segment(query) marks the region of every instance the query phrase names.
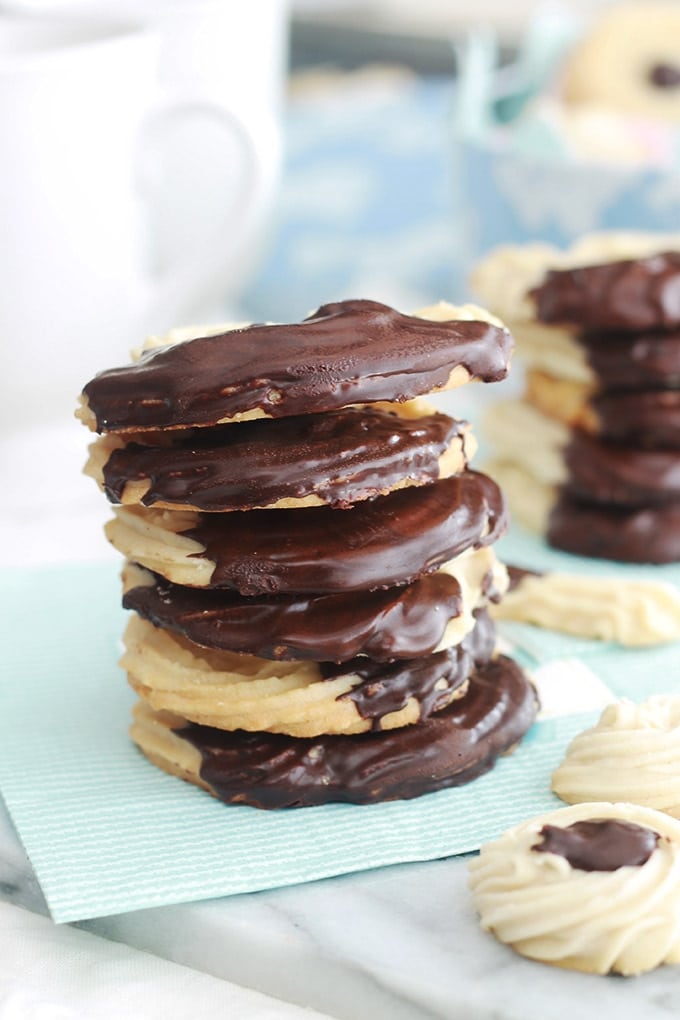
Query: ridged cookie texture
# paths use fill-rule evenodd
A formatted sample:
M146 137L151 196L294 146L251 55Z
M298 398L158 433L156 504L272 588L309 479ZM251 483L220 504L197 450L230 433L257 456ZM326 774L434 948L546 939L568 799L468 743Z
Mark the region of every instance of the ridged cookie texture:
M314 806L336 801L364 804L387 800L408 799L472 781L492 768L499 756L515 748L535 718L536 700L532 685L517 664L502 655L474 671L464 694L420 723L383 731L303 739L275 733L235 731L192 725L176 715L154 711L141 701L135 709L131 736L158 767L197 784L225 802L270 809Z
M469 866L469 885L482 927L519 953L537 961L596 974L636 975L667 963L680 963L680 824L666 814L633 804L595 802L564 808L517 825L483 848Z
M230 802L270 808L407 798L472 780L517 744L537 715L536 691L518 666L497 653L495 625L488 611L508 590L508 572L495 556L494 544L507 528L506 502L496 482L469 466L477 446L470 424L444 414L425 398L471 380L493 381L506 375L513 341L504 325L481 309L440 304L409 316L372 301L348 301L324 306L298 324L206 328L153 339L131 365L103 372L84 387L78 416L101 435L92 444L86 469L116 508L105 534L123 557L124 606L131 611L121 664L139 699L130 735L152 763Z
M654 695L640 704L624 699L605 707L596 725L577 735L571 742L562 761L552 775L552 788L562 800L572 803L595 800L604 801L628 801L665 812L680 819L680 695Z

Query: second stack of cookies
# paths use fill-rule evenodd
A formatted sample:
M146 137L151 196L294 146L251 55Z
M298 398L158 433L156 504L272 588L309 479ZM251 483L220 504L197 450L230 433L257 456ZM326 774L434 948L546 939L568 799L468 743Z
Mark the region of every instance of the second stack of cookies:
M541 245L501 249L490 255L477 272L478 290L510 321L526 371L526 389L520 400L506 401L492 408L485 425L494 458L489 470L507 492L518 519L545 532L550 544L576 554L632 562L662 563L680 561L680 251L668 249L663 237L592 235L570 251L560 252Z

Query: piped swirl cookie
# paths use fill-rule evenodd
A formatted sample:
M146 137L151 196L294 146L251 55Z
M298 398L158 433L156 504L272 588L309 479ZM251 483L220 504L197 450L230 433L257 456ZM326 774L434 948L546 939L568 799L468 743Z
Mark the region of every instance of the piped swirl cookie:
M580 733L571 741L564 758L552 775L552 788L562 800L572 803L595 800L608 801L627 800L680 818L680 695L656 695L639 704L624 699L606 707L596 725Z
M148 351L137 363L102 372L84 387L79 417L96 432L123 432L207 426L262 417L274 418L329 411L346 405L382 401L402 401L431 392L452 388L474 379L497 381L506 376L513 342L509 332L496 321L467 318L450 305L450 318L439 318L443 310L435 308L430 317L408 316L375 301L353 300L324 305L303 322L290 325L253 325Z
M395 799L408 799L471 781L491 768L499 756L513 749L532 723L536 710L536 693L523 672L511 659L501 656L474 672L464 695L418 724L382 732L300 739L279 734L234 732L189 724L179 716L151 710L143 701L135 707L131 736L154 765L198 785L227 803L246 804L263 808L286 808L318 805L337 801L362 804Z
M629 647L642 647L677 640L680 629L680 593L674 585L651 579L627 579L562 573L558 571L538 573L509 565L510 587L506 594L491 608L495 619L528 623L581 637L617 642Z
M680 824L661 812L631 804L595 802L564 808L518 825L484 847L469 867L469 883L482 926L523 956L562 967L598 974L614 972L626 975L640 974L664 963L680 963Z
M472 629L455 646L416 658L382 662L360 656L339 664L304 661L276 661L199 646L177 634L154 627L133 615L124 634L125 652L121 661L132 687L153 709L170 711L201 724L227 730L267 731L302 737L392 729L415 724L443 708L463 693L475 665L488 662L494 653L495 631L486 614L480 613Z
M260 419L210 429L142 434L135 442L112 435L102 436L92 445L86 471L100 484L112 504L152 506L163 509L192 509L210 512L326 505L344 507L406 486L427 484L465 470L477 447L469 426L414 401L401 405L352 407L315 415L300 415L275 421Z
M284 592L321 594L342 591L359 591L404 584L433 571L469 548L491 545L504 531L507 521L504 501L496 483L484 475L469 471L421 488L407 488L357 505L351 510L321 508L261 510L223 516L132 507L120 508L104 530L112 544L131 561L136 562L174 582L191 586L232 588L244 595Z

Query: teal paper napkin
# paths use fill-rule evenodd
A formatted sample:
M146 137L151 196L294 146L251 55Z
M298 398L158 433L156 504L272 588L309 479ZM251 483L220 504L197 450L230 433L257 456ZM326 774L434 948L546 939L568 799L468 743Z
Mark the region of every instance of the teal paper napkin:
M555 807L558 802L549 790L549 777L573 735L594 720L594 714L563 717L537 724L521 746L488 774L470 785L409 801L367 806L336 805L274 813L242 806L230 807L150 765L128 739L127 729L132 696L116 663L124 621L116 567L112 564L4 572L0 604L5 670L0 718L0 788L56 922L72 921L142 908L283 886L399 862L426 860L472 851L517 821ZM644 686L659 689L656 676ZM608 683L616 691L616 675Z

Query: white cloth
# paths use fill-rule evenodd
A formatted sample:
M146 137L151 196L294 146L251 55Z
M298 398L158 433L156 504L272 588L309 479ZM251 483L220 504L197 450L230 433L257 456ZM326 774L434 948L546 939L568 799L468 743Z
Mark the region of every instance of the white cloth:
M0 901L0 1020L174 1020L324 1020L324 1014L289 1004L228 982L68 926L57 926L46 918Z

